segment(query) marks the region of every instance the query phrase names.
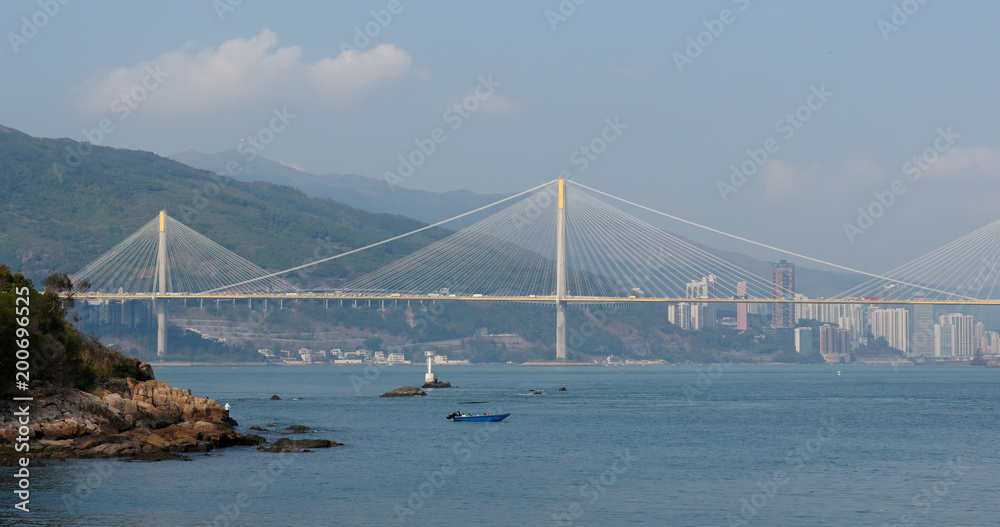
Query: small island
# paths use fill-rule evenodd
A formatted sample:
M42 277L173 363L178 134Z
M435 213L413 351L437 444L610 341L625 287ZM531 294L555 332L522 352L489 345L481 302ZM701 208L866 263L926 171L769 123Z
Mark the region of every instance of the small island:
M428 395L422 389L412 386L406 386L394 389L379 395L379 397L399 397L422 396Z

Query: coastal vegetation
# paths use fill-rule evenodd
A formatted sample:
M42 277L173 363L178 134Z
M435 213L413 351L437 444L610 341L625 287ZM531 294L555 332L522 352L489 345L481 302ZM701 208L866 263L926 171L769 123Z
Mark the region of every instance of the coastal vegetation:
M65 274L53 274L44 281L44 292L37 290L29 279L19 273L15 274L6 265L0 265L0 343L0 373L4 380L2 388L5 393L13 393L15 375L19 359L14 343L27 339L28 345L27 368L20 369L30 373L29 384L36 385L39 380L56 389L75 388L90 390L96 381L116 378L139 377L139 371L136 363L117 351L109 349L94 337L79 333L67 317L68 313L74 302L72 297L61 299L58 294L70 291L71 283ZM18 307L27 307L28 314L24 317L19 316ZM28 322L24 328L16 321L26 317ZM27 296L27 306L15 299Z

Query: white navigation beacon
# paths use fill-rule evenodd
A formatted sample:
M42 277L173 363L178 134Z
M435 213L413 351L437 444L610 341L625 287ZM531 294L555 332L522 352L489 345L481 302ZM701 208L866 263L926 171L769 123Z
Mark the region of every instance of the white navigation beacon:
M432 371L432 361L435 354L433 351L426 351L424 352L427 362L427 372L425 375L425 384L432 384L437 383L437 379L436 375Z

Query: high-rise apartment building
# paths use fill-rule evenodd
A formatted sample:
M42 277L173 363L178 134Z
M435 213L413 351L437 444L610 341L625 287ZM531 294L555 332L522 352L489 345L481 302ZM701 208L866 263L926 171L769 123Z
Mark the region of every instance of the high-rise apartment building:
M849 332L840 328L832 326L828 324L823 324L819 329L820 352L826 362L833 363L849 362L850 358L850 353Z
M899 350L909 355L909 311L904 308L884 309L873 307L868 309L868 317L872 336L876 338L885 338L889 346Z
M984 353L988 355L1000 355L1000 333L993 331L986 331L985 336L987 343L984 349Z
M690 329L691 315L691 305L685 302L677 303L676 310L676 318L677 322L674 323L682 329Z
M687 283L686 288L686 294L688 299L703 299L718 298L717 293L717 277L713 273L701 279ZM702 303L692 304L692 314L698 317L698 323L694 324L694 319L692 319L692 329L711 328L715 327L716 321L716 304L713 302L704 302Z
M939 325L944 326L954 326L953 355L957 357L972 357L974 353L974 324L972 315L966 315L959 313L950 313L939 317Z
M936 324L933 326L934 334L934 355L938 357L950 357L954 356L954 343L955 327L950 325L944 325Z
M795 349L797 353L811 353L813 350L813 333L811 327L800 327L794 329Z
M781 260L780 262L772 265L772 278L773 294L772 298L779 299L793 299L795 293L794 264L789 263L785 260ZM775 303L772 313L772 326L776 328L789 329L794 327L795 321L794 316L795 314L793 304L787 303Z
M911 323L912 328L910 342L910 349L912 355L930 356L935 354L934 337L934 321L933 312L934 308L932 304L913 304L912 309Z
M748 303L737 303L736 308L737 330L744 331L748 329ZM746 281L737 282L736 293L736 299L747 299L748 295L747 290L748 284Z

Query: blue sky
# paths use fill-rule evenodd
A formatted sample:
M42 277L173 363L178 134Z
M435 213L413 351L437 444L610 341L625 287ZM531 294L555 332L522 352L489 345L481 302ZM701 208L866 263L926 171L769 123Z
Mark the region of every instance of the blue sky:
M5 41L0 60L6 81L0 88L0 123L36 136L91 139L102 144L169 155L189 149L210 152L268 141L260 155L315 173L351 173L383 178L422 144L429 155L397 184L416 189L515 192L554 178L566 169L579 181L666 212L773 245L874 272L885 271L997 219L1000 196L1000 129L996 128L1000 3L984 1L855 0L836 2L734 0L660 1L420 2L260 2L214 1L65 3L9 1L0 6ZM701 242L773 260L782 257L674 224L660 224ZM731 167L745 165L750 176L733 178ZM112 131L95 135L103 120ZM21 17L45 23L33 29Z

